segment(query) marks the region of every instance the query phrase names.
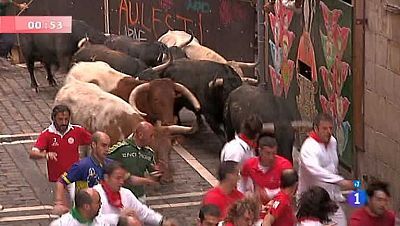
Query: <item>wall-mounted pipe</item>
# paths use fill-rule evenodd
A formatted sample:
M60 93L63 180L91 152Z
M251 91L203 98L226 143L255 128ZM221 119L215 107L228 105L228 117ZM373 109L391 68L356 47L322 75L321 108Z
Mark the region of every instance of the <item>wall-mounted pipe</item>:
M105 25L104 31L106 34L110 34L110 28L109 21L110 23L109 14L109 2L108 0L104 0L104 27Z

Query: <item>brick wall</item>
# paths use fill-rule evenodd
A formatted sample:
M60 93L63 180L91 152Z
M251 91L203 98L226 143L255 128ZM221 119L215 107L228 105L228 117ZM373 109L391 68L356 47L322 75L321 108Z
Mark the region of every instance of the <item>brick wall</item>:
M368 21L365 32L365 88L364 92L365 134L365 152L360 154L358 160L360 164L360 174L366 175L383 179L391 183L392 203L394 210L400 210L400 14L390 12L385 9L386 2L399 6L400 0L365 0L366 8L366 17Z

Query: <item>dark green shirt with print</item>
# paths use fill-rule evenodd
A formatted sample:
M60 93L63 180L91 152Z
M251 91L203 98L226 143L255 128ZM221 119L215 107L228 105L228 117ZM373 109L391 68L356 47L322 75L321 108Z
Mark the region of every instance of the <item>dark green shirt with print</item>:
M126 140L118 143L111 147L109 152L108 157L121 163L127 169L130 174L137 176L144 177L145 172L150 173L154 171L153 165L155 164L154 153L150 148L146 147L139 148L135 143L135 142L130 139L126 139ZM123 185L134 193L136 197L140 197L145 194L143 185L139 186L135 186L128 184Z

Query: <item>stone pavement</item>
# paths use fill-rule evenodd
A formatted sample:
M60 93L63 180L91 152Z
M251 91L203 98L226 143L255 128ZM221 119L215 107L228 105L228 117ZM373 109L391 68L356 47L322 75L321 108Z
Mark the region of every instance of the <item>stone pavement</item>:
M28 158L27 150L32 147L33 143L17 144L0 144L0 204L6 209L0 212L0 225L14 226L27 225L32 226L49 224L49 209L52 204L52 185L47 181L45 161L33 161ZM8 66L6 70L0 67L0 135L15 134L38 133L49 125L51 108L57 89L52 87L48 87L42 67L36 70L37 78L42 85L38 94L31 90L29 75L26 69L14 66ZM176 218L182 226L195 225L202 193L212 186L205 180L174 151L171 156L175 171L175 183L148 188L148 193L150 197L149 205L156 210L167 216ZM217 139L207 126L200 128L199 132L185 137L179 141L197 160L215 176L219 162L219 152L223 144ZM62 84L63 76L56 76L58 83ZM194 118L186 113L185 118ZM17 221L21 216L23 220Z
M29 159L27 152L32 146L32 142L18 144L12 144L0 143L0 204L6 209L0 212L0 225L49 225L49 209L52 204L52 184L47 181L46 170L46 162L42 160L38 161L33 161ZM41 88L38 94L31 90L29 75L26 69L16 66L8 65L6 69L0 67L0 135L38 133L49 125L51 108L57 88L48 87L43 68L36 68L35 72ZM212 186L206 181L174 151L171 156L175 171L175 183L148 188L149 205L163 214L178 219L180 225L195 225L202 193ZM207 128L203 128L200 133L182 140L186 148L196 147L193 154L215 175L216 168L218 164L218 152L220 145L214 136ZM56 76L58 83L62 84L63 76ZM19 217L25 216L25 220L17 221ZM199 139L204 139L211 142L197 141Z

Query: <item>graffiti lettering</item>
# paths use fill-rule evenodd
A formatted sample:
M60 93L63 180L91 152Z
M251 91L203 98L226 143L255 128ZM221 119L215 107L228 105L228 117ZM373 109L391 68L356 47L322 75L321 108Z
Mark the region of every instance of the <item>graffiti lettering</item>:
M136 28L130 28L126 26L125 27L125 32L126 30L125 35L126 35L131 38L139 41L147 41L147 38L146 38L142 36L146 33L144 31Z
M161 7L164 9L171 9L173 6L173 1L171 0L161 0L160 3Z
M187 2L186 9L188 10L192 10L196 12L209 13L211 12L211 8L208 2L204 2L201 0L190 0Z
M147 4L151 3L137 2L132 3L131 0L120 0L119 15L119 22L118 26L120 35L122 29L126 26L130 28L133 27L144 32L140 33L143 34L151 33L157 39L161 32L163 32L168 29L173 30L182 30L186 31L190 30L194 32L195 36L198 37L200 42L202 43L203 39L202 14L199 12L197 17L191 18L178 14L172 14L161 9Z

